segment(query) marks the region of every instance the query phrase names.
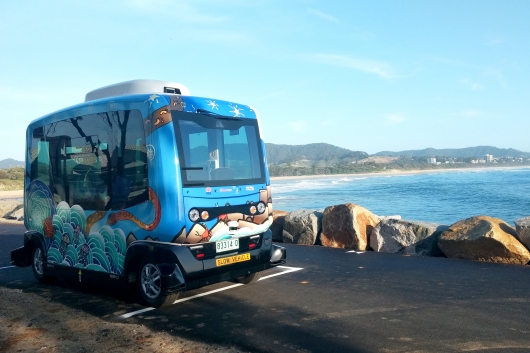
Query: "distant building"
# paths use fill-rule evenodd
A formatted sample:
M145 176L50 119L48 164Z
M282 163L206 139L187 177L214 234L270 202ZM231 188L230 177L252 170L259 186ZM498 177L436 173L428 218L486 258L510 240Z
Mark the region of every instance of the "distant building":
M494 160L493 155L487 154L484 157L485 163L493 163Z
M436 158L427 158L427 162L432 164L436 164Z

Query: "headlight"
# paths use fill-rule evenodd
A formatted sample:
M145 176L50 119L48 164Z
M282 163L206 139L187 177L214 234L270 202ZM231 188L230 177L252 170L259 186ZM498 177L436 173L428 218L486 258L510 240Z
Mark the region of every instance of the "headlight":
M200 216L199 210L198 210L194 208L190 210L188 215L190 220L193 222L197 222L199 220Z
M257 210L259 214L261 214L265 212L266 206L263 202L259 202L257 206Z

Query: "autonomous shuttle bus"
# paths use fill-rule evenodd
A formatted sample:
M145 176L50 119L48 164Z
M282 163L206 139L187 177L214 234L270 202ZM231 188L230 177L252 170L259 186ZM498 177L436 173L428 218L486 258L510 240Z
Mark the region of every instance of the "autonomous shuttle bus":
M272 222L271 194L264 144L260 134L258 113L248 106L225 101L190 96L187 88L179 83L149 80L135 80L112 85L89 92L84 103L58 111L31 122L27 130L26 168L24 197L25 225L24 246L11 252L13 265L32 266L35 277L42 282L59 277L71 278L81 282L108 280L121 285L136 283L143 300L150 306L161 306L174 302L180 292L227 280L246 284L258 280L264 270L286 262L286 249L273 244L269 227Z

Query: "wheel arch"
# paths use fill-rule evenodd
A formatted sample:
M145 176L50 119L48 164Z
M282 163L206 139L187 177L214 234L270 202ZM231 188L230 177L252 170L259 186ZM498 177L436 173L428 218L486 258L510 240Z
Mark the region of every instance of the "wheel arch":
M124 263L125 275L131 276L135 276L138 268L144 260L149 260L153 262L153 264L174 264L179 277L183 279L182 273L183 273L181 265L177 255L173 249L174 245L149 241L136 241L128 247Z

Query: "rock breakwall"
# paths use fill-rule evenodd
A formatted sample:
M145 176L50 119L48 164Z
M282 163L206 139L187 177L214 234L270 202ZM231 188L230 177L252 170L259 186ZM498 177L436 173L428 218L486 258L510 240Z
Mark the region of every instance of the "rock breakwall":
M317 245L361 251L371 251L402 254L406 255L444 257L510 264L526 265L530 263L530 216L515 221L515 228L502 220L484 215L480 215L461 220L451 225L444 225L419 221L403 220L398 216L377 216L362 206L351 203L328 206L322 213L316 210L274 211L273 232L273 240L304 245Z

